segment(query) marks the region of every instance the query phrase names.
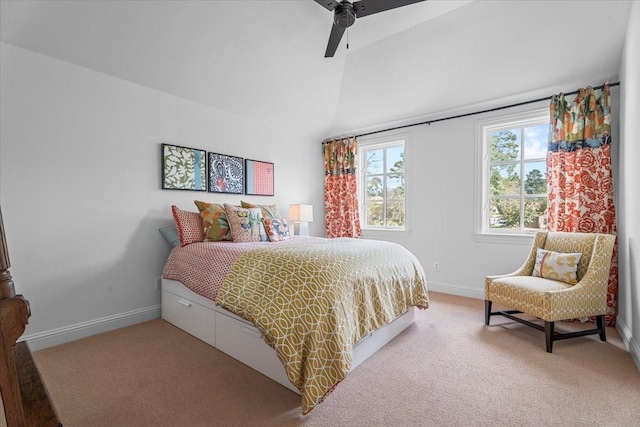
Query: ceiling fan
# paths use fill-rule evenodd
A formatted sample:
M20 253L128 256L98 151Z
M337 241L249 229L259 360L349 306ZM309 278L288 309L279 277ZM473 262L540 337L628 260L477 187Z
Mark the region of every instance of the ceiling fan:
M316 0L314 1L328 10L334 12L333 24L325 54L325 57L333 57L345 30L352 25L357 19L377 13L404 6L424 1L426 0L361 0L352 2L348 0L339 1L333 0Z

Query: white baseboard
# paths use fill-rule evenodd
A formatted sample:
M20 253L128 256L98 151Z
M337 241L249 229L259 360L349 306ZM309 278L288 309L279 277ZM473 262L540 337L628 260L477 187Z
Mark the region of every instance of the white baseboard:
M638 370L640 371L640 347L639 343L635 341L629 329L618 315L616 321L616 329L620 335L627 349L631 355Z
M161 305L152 306L76 324L46 331L22 336L18 341L27 341L31 350L34 351L62 344L105 332L147 321L160 318L161 314Z
M427 285L428 290L432 291L477 299L484 299L484 285L482 289L480 289L467 287L459 285L454 285L452 284L435 282L428 280Z

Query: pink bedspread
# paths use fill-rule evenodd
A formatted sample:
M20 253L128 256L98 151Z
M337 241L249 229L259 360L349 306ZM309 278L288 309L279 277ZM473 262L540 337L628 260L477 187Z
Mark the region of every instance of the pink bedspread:
M165 279L180 281L188 288L198 294L214 301L231 266L238 257L243 253L250 250L266 246L285 245L301 240L300 237L281 242L262 242L236 243L227 241L194 243L183 247L177 247L172 250L164 266L163 275ZM310 242L314 238L307 238Z

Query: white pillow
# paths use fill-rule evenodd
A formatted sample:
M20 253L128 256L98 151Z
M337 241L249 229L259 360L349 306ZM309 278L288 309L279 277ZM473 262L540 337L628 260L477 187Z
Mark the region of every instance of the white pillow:
M538 277L559 281L572 285L577 283L577 268L582 255L581 253L561 253L537 248L536 260L533 273L532 275Z

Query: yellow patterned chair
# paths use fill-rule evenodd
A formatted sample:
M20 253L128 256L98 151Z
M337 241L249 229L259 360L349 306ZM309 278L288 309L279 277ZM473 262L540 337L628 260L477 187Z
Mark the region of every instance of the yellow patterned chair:
M601 341L607 341L604 321L610 265L615 239L614 235L590 233L537 232L528 259L518 270L510 274L497 276L489 276L485 278L485 325L489 325L491 315L500 315L545 332L547 352L552 352L553 341L599 333ZM554 321L579 318L596 315L597 328L570 333L559 333L554 331ZM530 314L544 321L544 326L529 321L513 315L520 313ZM512 309L494 312L491 311L493 302ZM557 261L559 270L567 268L570 273L554 271L553 259ZM572 262L574 273L570 272Z

